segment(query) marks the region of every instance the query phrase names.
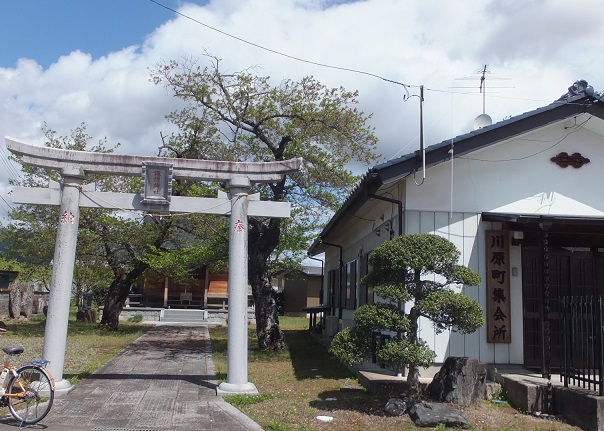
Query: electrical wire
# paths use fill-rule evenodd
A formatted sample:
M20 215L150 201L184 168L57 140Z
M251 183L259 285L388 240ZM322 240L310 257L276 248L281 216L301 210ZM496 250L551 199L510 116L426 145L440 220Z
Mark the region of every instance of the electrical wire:
M557 140L554 144L544 149L529 155L517 158L506 159L492 160L482 159L467 157L460 157L458 158L472 161L487 162L497 163L502 162L511 162L525 160L545 152L553 148L561 143L569 136L574 133L578 132L583 126L586 123L594 116L590 114L590 117L580 124L572 127L575 129L570 131L561 138ZM552 142L550 141L544 141L547 142Z
M7 169L12 176L16 178L17 177L22 178L21 174L19 173L11 162L10 159L4 150L4 149L1 145L0 148L0 160L2 160L2 162L7 168Z
M151 3L170 11L182 17L205 27L226 36L259 49L293 60L326 68L360 74L376 78L384 81L390 83L404 87L407 94L403 98L406 102L409 98L408 88L421 88L420 84L408 84L398 81L373 73L357 69L338 66L328 64L314 61L295 56L263 46L214 27L163 4L157 0L149 0ZM460 94L477 95L479 93L469 92L459 92L426 87L425 90L434 92ZM515 100L519 100L539 102L550 102L542 99L535 99L491 95L490 97L494 97Z
M366 75L391 83L405 87L419 87L419 85L410 85L381 76L373 73L355 69L331 65L314 61L308 60L281 52L247 40L229 33L207 24L183 13L169 7L155 0L148 0L151 2L176 14L212 30L231 38L255 47L274 54L278 55L297 61L322 67L328 68Z
M7 201L0 193L0 199L5 203L8 208L9 212L13 210L15 208L8 202Z

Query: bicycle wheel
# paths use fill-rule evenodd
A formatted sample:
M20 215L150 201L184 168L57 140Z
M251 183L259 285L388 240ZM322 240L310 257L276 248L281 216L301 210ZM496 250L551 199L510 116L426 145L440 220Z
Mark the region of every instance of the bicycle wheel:
M54 389L48 376L43 369L30 365L19 368L17 371L17 376L13 376L8 384L5 396L8 398L8 406L12 416L23 424L33 424L38 422L44 418L50 410L54 399Z

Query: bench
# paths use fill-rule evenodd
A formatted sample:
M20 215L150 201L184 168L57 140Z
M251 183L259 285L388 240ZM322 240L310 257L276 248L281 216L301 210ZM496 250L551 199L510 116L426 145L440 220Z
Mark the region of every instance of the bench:
M125 304L126 307L133 307L131 306L138 307L142 307L143 305L143 295L141 294L129 294Z
M203 300L199 299L193 299L193 295L192 292L181 292L179 298L179 299L172 298L168 299L167 303L169 307L173 306L181 308L202 308Z
M303 308L303 311L307 312L309 317L309 330L316 330L320 332L325 328L325 313L331 310L331 306L312 306Z

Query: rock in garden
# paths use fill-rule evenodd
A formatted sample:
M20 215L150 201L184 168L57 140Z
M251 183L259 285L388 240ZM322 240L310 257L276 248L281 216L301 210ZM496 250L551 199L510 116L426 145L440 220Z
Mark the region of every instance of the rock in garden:
M20 287L21 295L21 307L20 314L26 317L32 316L33 310L33 305L34 291L32 285L23 285Z
M448 428L462 428L466 429L471 428L471 425L464 413L446 404L422 402L412 406L409 412L410 417L417 427L436 427L440 424L444 424Z
M407 410L407 404L403 400L396 398L392 398L388 400L384 410L387 414L391 416L401 416L405 414Z
M76 313L76 320L79 321L92 322L92 323L96 322L96 313L91 309L84 309L86 310L81 310Z
M428 388L431 398L438 401L451 402L461 406L468 406L477 400L484 400L486 395L486 365L474 358L460 357L448 357L438 373L434 377Z
M18 279L9 284L9 314L11 318L18 318L21 314L21 287L22 285Z

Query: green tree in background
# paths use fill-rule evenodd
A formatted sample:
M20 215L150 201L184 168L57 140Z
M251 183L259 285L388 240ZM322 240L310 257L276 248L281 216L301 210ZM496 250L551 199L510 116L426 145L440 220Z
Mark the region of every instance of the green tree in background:
M110 329L116 329L119 324L119 316L133 285L147 269L153 269L163 275L186 280L194 270L210 262L219 261L225 257L224 233L218 230L219 222L203 220L198 216L169 217L135 214L125 216L115 211L83 208L80 212L80 218L74 275L73 291L77 304L81 307L83 294L92 293L98 304L104 305L101 324ZM11 223L0 232L0 237L7 246L5 253L7 257L17 259L23 266L31 268L46 268L44 283L50 285L51 262L53 258L56 238L58 214L57 208L40 205L19 205L10 213ZM55 131L45 128L46 145L55 148L108 153L114 150L107 147L104 139L96 145L90 145L91 138L86 131L86 126L82 124L65 137L57 136ZM141 184L140 178L90 175L85 180L86 184L94 183L96 190L133 193L140 192ZM47 187L50 181L61 181L58 173L22 164L23 176L11 184L35 187ZM40 278L39 270L29 275L22 273L21 280L28 281Z
M437 235L427 234L411 234L397 237L378 246L370 255L371 272L362 280L374 287L374 293L387 301L363 305L354 313L355 327L346 329L336 334L330 347L330 352L348 364L360 363L371 357L373 341L376 333L387 332L394 334L389 342L378 345L376 354L380 360L399 370L408 367L407 380L412 391L419 392L419 368L431 366L436 355L419 336L419 317L430 319L437 333L449 328L464 333L472 333L483 325L482 308L477 302L452 289L452 285L476 286L480 283L480 276L470 269L458 264L460 253L450 241ZM408 312L403 311L402 305L411 302Z
M56 239L58 212L57 208L40 205L18 205L9 213L10 223L0 233L0 238L5 245L4 256L18 261L22 266L19 277L21 281L38 281L50 287L52 269L51 264L53 258ZM78 253L74 273L73 296L80 305L83 293L94 293L101 289L105 290L109 279L105 261L93 236L87 234L87 219L95 220L101 212L90 210L83 210L81 216L81 230L78 240ZM86 133L86 125L82 124L70 132L69 136L58 136L56 132L45 125L43 129L46 139L45 145L53 148L110 153L114 149L106 147L106 140L101 140L95 145L90 145L91 137ZM10 181L11 185L31 187L48 187L50 183L60 181L60 175L55 172L21 163L20 157L12 157L21 164L22 174L17 178ZM90 179L92 181L103 180L99 177Z
M166 140L159 154L170 157L256 162L280 161L298 157L305 159L303 169L279 182L255 186L253 192L258 192L264 200L292 202L293 212L291 220L250 217L248 275L254 298L259 348L280 351L285 345L284 335L279 326L276 293L270 283L272 274L283 267L290 267L303 259L311 238L350 192L358 180L349 167L353 161L369 165L377 160L375 149L377 140L367 123L370 116L356 109L358 94L341 88L329 88L310 77L295 81L287 79L275 84L267 77L260 77L248 72L230 73L221 72L219 59L210 58L210 66L201 67L188 60L157 65L151 79L157 84L165 86L186 105L166 117L180 130Z

